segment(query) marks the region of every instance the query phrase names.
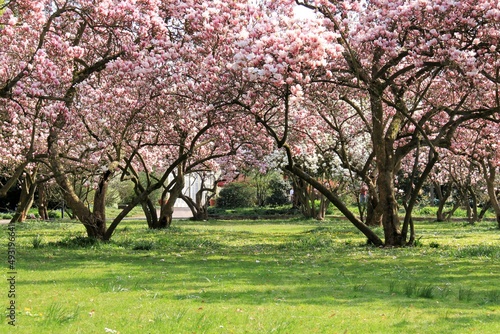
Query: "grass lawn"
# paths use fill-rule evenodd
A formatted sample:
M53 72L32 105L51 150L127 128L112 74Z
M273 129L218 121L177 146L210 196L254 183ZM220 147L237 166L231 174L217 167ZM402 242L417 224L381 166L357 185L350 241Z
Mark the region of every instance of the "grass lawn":
M16 226L16 327L9 326L6 310L2 315L0 333L387 333L500 333L500 233L493 222L483 222L472 226L464 223L434 223L418 222L419 246L414 248L382 249L366 246L364 238L346 221L330 220L321 221L290 219L286 220L211 221L207 222L175 221L173 229L149 232L144 221L123 221L109 244L93 243L84 238L84 228L79 224L30 221ZM3 310L9 305L8 269L6 264L2 274ZM1 242L5 260L7 256L7 226L3 225Z

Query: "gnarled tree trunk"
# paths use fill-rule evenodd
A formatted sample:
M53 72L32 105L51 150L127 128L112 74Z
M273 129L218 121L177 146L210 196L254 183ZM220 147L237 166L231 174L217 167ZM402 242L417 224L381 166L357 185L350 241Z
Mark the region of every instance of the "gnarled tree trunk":
M21 175L21 193L19 202L15 213L11 221L24 222L31 207L34 201L34 196L36 191L37 185L35 181L37 172L36 168L32 175L27 172Z
M488 196L489 194L490 202L491 206L495 212L497 226L500 230L500 203L498 199L499 191L495 189L496 167L490 160L488 163L483 163L482 165L483 175L486 181Z
M438 209L436 215L436 219L438 222L442 222L446 220L447 219L446 214L444 210L446 203L446 202L451 195L452 191L452 189L451 184L441 185L434 181L434 185L435 193L439 202L438 205Z
M106 229L105 212L105 197L109 180L113 172L109 170L102 173L94 197L93 213L78 196L65 169L63 164L60 159L60 150L58 142L59 136L58 128L62 128L65 123L64 115L60 114L56 120L54 127L51 130L47 139L48 145L48 160L56 181L62 192L66 204L85 227L88 237L101 240L105 240Z
M167 228L171 226L172 222L173 215L175 202L180 196L184 187L184 174L181 165L177 169L178 173L175 177L175 182L171 190L170 189L168 200L166 200L166 194L163 194L162 196L159 220L158 225L152 228Z
M375 187L371 183L368 189L368 195L366 201L366 225L371 226L378 227L382 226L382 213L375 210L379 203L379 195Z
M382 215L382 222L385 240L385 246L401 246L406 242L402 238L399 215L398 217L398 206L394 191L394 178L395 176L393 170L389 169L379 170L379 176L377 181L378 185L380 203L377 208Z
M193 220L199 221L208 220L208 207L211 199L215 196L217 189L217 182L213 174L209 173L202 173L204 172L196 174L200 180L200 188L196 193L194 199L181 193L180 198L183 199L190 209L193 215Z
M398 212L398 206L395 194L395 188L394 183L398 162L395 156L395 151L394 144L400 129L402 118L400 114L396 113L388 126L385 122L384 109L381 97L383 92L375 85L370 93L370 102L372 114L372 123L373 127L372 140L376 163L377 171L377 186L379 202L375 210L376 214L382 216L382 223L385 239L385 247L401 246L405 244L405 240L403 240Z

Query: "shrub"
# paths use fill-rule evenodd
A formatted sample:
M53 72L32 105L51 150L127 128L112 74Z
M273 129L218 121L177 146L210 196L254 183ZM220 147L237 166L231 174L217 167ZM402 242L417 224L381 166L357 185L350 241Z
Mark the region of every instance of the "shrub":
M275 206L285 205L285 204L289 203L288 189L290 188L289 184L285 181L280 179L272 179L269 183L269 188L271 192L270 196L267 197L266 202L268 205Z
M217 206L223 208L228 208L249 207L253 205L255 201L255 192L253 188L247 184L242 182L234 182L227 185L220 191L219 196L217 200Z

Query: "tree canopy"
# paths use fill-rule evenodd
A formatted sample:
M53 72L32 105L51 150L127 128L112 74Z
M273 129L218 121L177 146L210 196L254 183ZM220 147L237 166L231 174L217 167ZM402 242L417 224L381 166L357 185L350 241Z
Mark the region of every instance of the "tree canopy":
M89 236L107 240L131 207L140 203L147 212L151 204L148 195L160 188L178 198L185 174L203 171L235 171L244 163L265 168L265 156L279 149L284 156L281 167L314 187L336 206L373 244L391 246L411 245L415 239L411 213L423 184L445 153L473 160L480 176L487 180L487 190L500 225L500 208L497 200L498 144L500 61L500 4L495 0L463 1L439 0L358 1L288 0L239 1L73 0L5 1L0 10L0 168L10 181L3 183L0 194L4 194L22 174L43 171L42 180L53 179L62 190L66 201L86 228ZM324 181L341 172L368 187L373 210L363 222ZM115 174L135 182L135 200L107 227L104 213L106 186ZM400 221L395 181L402 170L414 177L406 190L404 221ZM96 190L92 212L76 193L74 180ZM158 216L150 209L151 224L168 225L169 206ZM383 224L384 240L377 236L369 225ZM295 13L298 7L309 13L306 18ZM147 179L139 179L139 172L146 173Z

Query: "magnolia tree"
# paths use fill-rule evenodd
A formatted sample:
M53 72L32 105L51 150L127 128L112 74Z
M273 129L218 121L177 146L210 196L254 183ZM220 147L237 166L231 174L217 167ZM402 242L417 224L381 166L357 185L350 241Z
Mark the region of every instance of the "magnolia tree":
M171 141L169 155L176 158L179 162L173 171L170 183L166 184L160 201L161 207L157 227L168 227L171 223L174 203L182 194L185 183L185 176L191 173L204 172L211 169L229 156L232 161L244 160L249 151L269 150L265 146L269 141L266 137L260 142L255 130L255 124L239 111L241 107L234 101L239 94L240 78L227 68L226 63L234 56L233 35L229 33L231 28L231 18L246 7L240 2L228 3L217 2L210 6L201 1L188 3L176 8L176 12L169 17L169 21L181 27L175 34L171 32L165 37L176 42L168 44L168 50L163 44L158 46L160 51L168 52L173 56L164 68L153 70L154 76L162 78L156 84L162 87L155 96L153 107L158 114L154 116L154 109L150 115L154 123L165 124L157 129L165 132L164 136ZM165 150L167 145L157 145L156 150ZM141 162L144 170L153 170ZM154 221L155 214L149 204L150 211Z
M0 76L0 98L6 112L1 116L3 152L9 144L15 147L7 157L13 179L19 177L28 164L44 159L63 193L67 203L86 228L89 236L108 240L120 221L134 205L142 204L147 214L156 215L148 198L153 190L164 188L159 225L167 224L174 201L165 201L168 193L172 199L180 195L186 173L206 168L210 161L241 152L243 157L252 150L242 148L250 142L259 142L265 152L270 140L286 153L286 170L318 190L376 245L399 246L413 242L414 233L407 237L413 205L426 177L437 160L439 147L449 147L457 128L465 122L479 118L495 119L498 110L498 57L500 9L495 1L429 2L417 1L258 1L135 1L48 1L9 1L1 15ZM298 158L318 153L323 161L337 159L353 180L366 183L373 198L372 221L383 221L384 240L380 239L320 178L309 174L299 163ZM117 170L134 181L141 170L149 176L145 184L136 180L136 198L107 228L104 213L106 186ZM412 188L403 225L398 215L394 181L403 160L421 156L410 152L428 146L427 158L414 163L425 166L418 181ZM72 184L72 174L85 177L95 192L92 212L78 196ZM312 17L304 21L292 13L297 4L311 11Z
M48 164L52 161L47 140L55 133L55 123L58 118L63 122L63 118L69 116L66 112L74 97L75 87L100 70L110 60L116 57L120 51L113 49L114 45L112 40L102 49L98 44L92 45L88 58L83 59L83 49L80 43L86 30L93 30L93 26L85 23L85 5L61 4L51 1L12 1L5 3L5 7L1 15L1 38L0 93L3 121L1 145L6 154L2 154L11 168L10 181L6 183L4 189L8 188L22 173L37 170L35 163L42 162ZM59 153L51 156L59 160ZM81 20L74 20L80 15Z
M0 19L0 55L1 59L0 72L0 163L2 167L2 174L7 180L0 188L0 197L5 196L7 192L18 180L23 174L32 176L38 162L42 161L46 150L45 142L48 132L47 112L45 108L48 102L42 88L43 84L40 80L47 79L48 75L44 74L46 54L42 50L47 32L41 34L42 29L48 30L50 25L42 21L44 3L35 4L31 9L28 2L16 4L6 2L1 4ZM51 83L47 89L57 89Z
M222 32L216 33L206 28L206 19L214 13L220 15L219 20L227 20L229 14L222 10L214 12L200 1L187 4L178 4L171 12L169 3L158 9L158 14L163 18L162 25L152 20L143 41L134 41L127 53L112 62L95 77L80 88L81 97L74 108L81 110L80 119L100 150L94 162L111 161L113 167L122 170L122 179L129 178L134 182L136 197L111 224L103 237L108 239L119 222L134 205L141 204L151 228L168 227L171 223L174 203L182 194L185 174L206 168L211 160L236 154L241 146L248 142L249 127L236 124L233 98L237 93L230 89L233 78L227 78L224 58L231 52ZM156 205L149 197L152 191L163 187L159 217L156 211ZM87 120L92 113L98 122L92 123ZM113 172L111 167L103 167L107 174ZM140 172L146 176L142 180L139 176Z
M93 118L91 113L82 116L81 110L87 111L84 105L85 99L82 95L86 85L100 85L99 75L112 61L135 56L136 51L143 46L139 43L151 37L150 33L161 19L152 11L154 3L143 2L139 5L125 2L101 2L97 5L90 1L61 2L57 1L9 1L2 15L2 39L8 39L9 43L2 43L2 67L0 71L0 97L8 106L10 112L18 116L10 114L10 120L20 120L10 123L21 129L21 120L30 126L31 132L26 132L24 143L27 150L18 154L17 167L33 160L35 146L30 144L30 137L34 138L40 146L36 152L44 157L64 195L66 203L85 226L90 237L104 238L106 227L104 211L104 200L107 184L116 167L115 158L111 155L110 140L101 137L94 131L85 131L91 124L100 124L101 117ZM92 212L78 196L73 186L71 173L77 173L89 170L95 177L88 182L96 186Z
M450 150L441 149L439 152L439 160L435 165L427 180L427 188L429 192L429 199L431 203L437 205L436 218L437 221L445 221L451 218L458 208L466 208L469 222L473 222L481 219L485 212L478 212L478 207L481 206L487 210L487 195L484 181L479 171L477 163L471 159L466 159L464 155L454 153ZM409 171L404 174L409 178L401 178L402 183L410 182L414 177L418 179L420 171ZM401 189L406 189L409 185L403 183ZM407 175L413 173L414 175Z
M267 5L274 10L248 26L240 43L242 50L236 57L232 66L243 71L253 86L249 93L240 99L241 103L266 129L278 146L285 149L289 158L287 169L307 181L326 196L376 245L399 246L414 242L414 234L408 238L412 209L423 182L437 160L437 147L449 147L453 136L459 125L471 119L488 117L499 111L494 96L496 77L481 84L482 68L488 68L490 77L499 64L488 63L492 58L480 57L485 53L495 53L498 36L496 27L500 18L500 12L495 1L465 2L454 4L444 1L430 3L411 1L373 1L366 3L355 1L295 1L300 5L315 11L317 18L299 22L290 18L291 1L275 1ZM384 230L384 242L349 210L344 203L315 178L310 176L293 161L297 151L293 133L301 133L293 128L297 118L307 118L314 127L321 123L324 129L319 135L329 132L333 138L342 136L338 129L347 108L351 110L352 118L349 126L362 130L370 139L366 158L373 163L361 169L359 175L366 183L371 184L377 197L374 215L381 217ZM394 181L402 161L419 146L426 146L431 149L424 170L408 204L406 217L402 225L398 215Z
M452 147L452 151L456 155L460 165L464 166L464 160L468 161L470 165L474 166L477 172L476 177L481 179L485 185L485 191L488 196L487 206L493 208L496 216L497 223L500 229L500 224L499 187L498 173L500 166L500 152L498 138L500 134L500 127L497 123L490 120L480 120L482 121L471 122L459 130ZM472 192L469 197L476 203L476 197ZM469 179L467 183L469 187L474 183Z
M232 57L231 41L232 35L227 33L232 17L247 6L242 3L208 5L202 1L143 2L105 1L96 5L89 1L60 2L50 1L35 3L18 1L8 3L2 16L3 44L0 95L8 110L1 126L9 125L14 128L2 127L2 133L14 149L6 158L12 166L12 180L16 179L33 159L35 152L44 157L64 195L66 203L85 226L90 237L109 239L120 221L134 205L141 204L155 226L155 212L147 198L152 191L165 187L173 201L162 201L160 225L168 225L173 204L183 186L183 176L213 159L237 152L239 147L248 143L254 124L240 117L243 126L235 122L234 98L239 94L237 79L226 67L228 55ZM124 176L135 180L137 196L107 228L104 211L107 184L117 170L122 170ZM84 175L86 185L95 191L92 212L74 189L72 175ZM138 182L137 174L142 171L155 171L159 178L148 177L146 186ZM173 183L166 185L169 175L175 175Z

